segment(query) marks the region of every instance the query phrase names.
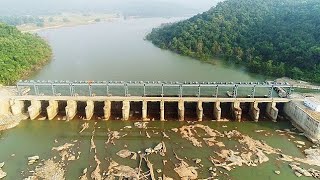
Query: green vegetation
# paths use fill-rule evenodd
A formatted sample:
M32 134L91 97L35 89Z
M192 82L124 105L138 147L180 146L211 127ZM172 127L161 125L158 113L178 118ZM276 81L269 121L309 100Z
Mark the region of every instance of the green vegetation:
M306 80L320 83L320 0L227 0L220 3L206 12L197 15L187 20L171 24L163 25L162 27L154 29L146 38L161 48L171 50L181 54L194 57L207 62L212 57L222 57L227 60L237 63L246 65L251 72L259 73L271 76L287 76L296 79Z
M50 59L51 55L51 50L48 44L44 40L37 36L27 33L22 33L14 27L3 24L0 23L0 84L8 85L13 83L27 74L33 71L38 67Z
M31 16L0 16L0 22L15 26L23 25L24 24L28 24L30 23L35 24L40 27L43 27L44 25L44 19L42 18Z

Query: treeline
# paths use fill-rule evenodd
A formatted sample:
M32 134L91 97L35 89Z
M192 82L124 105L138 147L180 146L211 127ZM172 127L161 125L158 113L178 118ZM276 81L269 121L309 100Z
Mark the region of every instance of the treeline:
M147 35L147 39L151 41L160 48L169 49L178 53L207 61L214 57L222 57L227 60L237 63L246 65L250 71L271 76L286 76L297 79L307 80L315 82L320 82L320 0L227 0L220 3L208 11L181 22L165 25L159 28L153 29L151 33Z
M0 22L10 25L16 26L20 25L27 24L31 23L36 25L40 27L43 27L44 25L44 19L39 17L31 16L0 16Z
M50 59L52 54L51 49L47 43L43 39L38 36L27 33L22 33L14 27L0 23L0 84L9 85L15 83L19 79L23 77L29 73L34 71L38 66L40 66Z

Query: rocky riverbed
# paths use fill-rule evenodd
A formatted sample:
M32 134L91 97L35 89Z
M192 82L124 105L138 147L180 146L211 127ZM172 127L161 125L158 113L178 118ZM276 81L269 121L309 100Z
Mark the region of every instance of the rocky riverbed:
M286 175L297 178L301 176L312 178L319 178L320 150L318 146L307 141L294 129L276 129L272 131L265 129L256 129L251 132L245 133L237 126L241 124L224 123L214 128L210 122L204 123L191 122L187 123L169 123L168 128L163 128L159 122L135 122L120 123L116 127L109 124L117 122L108 122L108 126L102 122L91 122L77 121L77 127L64 129L72 133L72 138L61 138L61 134L52 135L51 146L45 151L34 149L25 159L26 168L21 170L21 176L26 179L63 179L78 178L83 180L88 179L111 179L115 178L142 179L233 179L238 171L244 171L248 168L259 170L269 164L282 164L287 169L285 170L278 165L269 167L268 175L282 177ZM293 152L298 150L298 155L274 143L270 138L280 138L282 142L289 141ZM14 176L5 170L10 165L10 161L5 161L6 165L3 170L9 178ZM14 160L18 155L9 157Z

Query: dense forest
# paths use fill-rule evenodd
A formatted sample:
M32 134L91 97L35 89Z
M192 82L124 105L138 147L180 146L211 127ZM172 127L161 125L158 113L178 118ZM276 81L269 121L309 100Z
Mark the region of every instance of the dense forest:
M35 70L39 66L43 64L50 59L51 55L51 49L47 43L42 39L36 35L34 35L27 33L22 33L14 27L0 23L0 84L8 85L13 83L27 74Z
M146 38L158 47L171 50L181 54L194 57L204 61L209 61L214 57L221 57L229 61L245 65L249 71L266 75L279 77L286 76L297 79L307 80L320 83L320 0L228 0L219 3L208 11L183 21L172 24L167 24L153 30Z

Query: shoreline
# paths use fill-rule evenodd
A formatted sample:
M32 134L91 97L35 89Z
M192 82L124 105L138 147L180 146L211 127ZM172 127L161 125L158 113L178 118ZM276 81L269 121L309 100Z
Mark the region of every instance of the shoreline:
M117 14L94 14L88 15L76 13L65 13L60 15L46 16L41 17L43 20L43 26L38 26L34 23L23 24L18 26L16 26L21 32L26 33L34 33L40 31L49 29L53 29L65 27L72 27L81 25L85 25L97 23L102 22L111 22L115 20L121 19L121 15Z

